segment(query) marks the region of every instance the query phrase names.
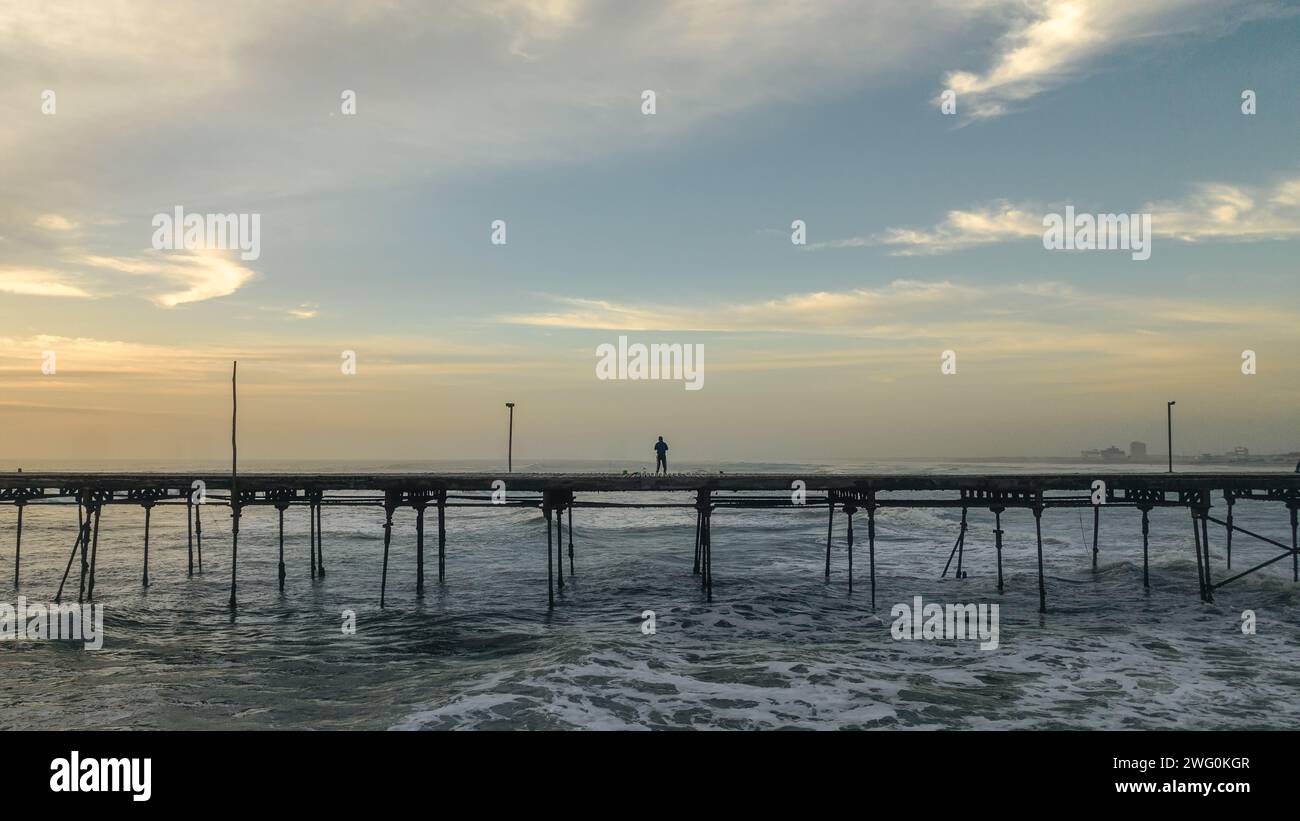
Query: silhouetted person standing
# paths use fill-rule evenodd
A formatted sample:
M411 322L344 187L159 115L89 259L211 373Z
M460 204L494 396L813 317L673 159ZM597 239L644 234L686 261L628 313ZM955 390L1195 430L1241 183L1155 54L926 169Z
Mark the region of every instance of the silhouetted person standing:
M667 467L666 454L668 446L664 441L661 435L653 447L656 452L656 475L658 475L661 466L665 475L668 473Z

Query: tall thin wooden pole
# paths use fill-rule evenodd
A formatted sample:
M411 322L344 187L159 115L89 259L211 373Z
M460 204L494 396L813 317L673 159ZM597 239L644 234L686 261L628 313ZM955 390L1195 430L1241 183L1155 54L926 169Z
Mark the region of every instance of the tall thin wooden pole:
M237 473L237 360L232 365L232 466L230 500L232 511L232 555L231 588L229 603L230 608L236 607L237 601L237 559L240 513Z
M506 403L509 411L508 434L508 473L512 473L512 451L513 429L513 412L514 402Z

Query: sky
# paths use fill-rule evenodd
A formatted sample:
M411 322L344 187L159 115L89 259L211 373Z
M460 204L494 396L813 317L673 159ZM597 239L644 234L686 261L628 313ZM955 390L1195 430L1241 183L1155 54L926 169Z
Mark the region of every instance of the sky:
M95 2L0 3L0 459L217 459L229 454L230 364L238 359L241 459L499 459L505 452L507 401L515 402L514 460L650 458L659 434L679 461L809 462L897 457L1065 455L1139 440L1164 453L1166 400L1175 400L1176 453L1300 451L1300 86L1300 4L1241 0L990 0L649 3L512 0L477 2ZM1150 214L1150 259L1122 250L1053 250L1044 246L1045 214ZM703 348L704 381L598 379L598 347L619 340ZM157 217L182 213L258 215L256 258L229 247L157 248ZM494 221L505 222L505 244L493 243Z

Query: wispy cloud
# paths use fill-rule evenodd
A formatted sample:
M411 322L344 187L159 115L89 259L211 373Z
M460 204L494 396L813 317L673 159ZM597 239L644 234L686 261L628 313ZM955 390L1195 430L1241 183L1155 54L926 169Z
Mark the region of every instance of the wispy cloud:
M1152 229L1155 234L1183 241L1214 240L1243 241L1285 239L1300 236L1300 177L1261 187L1213 183L1200 184L1185 198L1144 203L1136 212L1152 214ZM894 227L877 234L809 244L809 250L888 245L893 256L908 256L944 254L977 246L1029 238L1041 238L1044 232L1043 219L1047 213L1060 213L1064 206L1027 203L1012 204L1004 199L968 209L950 210L942 221L930 227ZM1097 209L1109 213L1127 209Z
M0 292L28 296L91 298L94 296L77 284L69 280L68 275L62 272L46 269L9 267L0 269Z
M954 70L944 76L943 86L956 92L959 113L967 120L987 119L1008 113L1015 105L1087 72L1101 55L1176 34L1218 34L1255 17L1279 13L1276 4L1230 0L1031 0L1011 7L1011 27L998 41L988 69L981 72Z
M617 331L651 331L833 335L896 341L949 338L955 335L1004 340L1003 346L1026 350L1049 338L1069 339L1071 335L1118 327L1126 330L1141 321L1146 329L1161 333L1185 331L1195 326L1256 327L1273 323L1285 325L1290 312L1281 308L1237 307L1217 301L1150 299L1135 302L1130 296L1081 292L1068 284L1049 281L982 286L942 281L899 280L878 288L798 293L755 302L706 305L623 304L570 297L554 297L559 310L499 316L498 322L536 327Z
M181 305L230 295L256 276L255 272L237 263L235 252L200 251L192 253L155 253L147 258L88 256L80 260L85 264L129 274L153 277L165 285L178 286L150 294L149 298L162 307L171 308Z
M1187 241L1206 239L1230 239L1234 240L1277 239L1300 236L1300 178L1293 178L1265 188L1215 183L1198 185L1192 195L1180 200L1154 202L1144 205L1142 210L1153 213L1153 231L1170 236Z
M56 214L42 214L34 222L35 225L46 230L64 232L74 230L77 224L62 215Z

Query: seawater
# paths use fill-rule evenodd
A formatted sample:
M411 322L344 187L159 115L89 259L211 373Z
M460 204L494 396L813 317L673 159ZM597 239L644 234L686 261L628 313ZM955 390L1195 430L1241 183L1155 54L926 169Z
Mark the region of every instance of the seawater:
M836 514L831 582L823 579L827 510L718 510L713 521L714 602L707 603L692 572L694 513L688 509L578 509L574 513L576 568L551 612L546 607L546 531L539 509L448 509L447 581L437 582L436 516L426 519L426 595L415 596L415 513L402 509L395 518L386 609L378 608L383 530L380 508L324 509L325 579L310 580L307 510L286 513L287 591L278 592L276 510L258 506L241 517L239 610L229 611L230 521L228 510L212 507L204 514L204 573L186 578L185 507L155 507L151 525L150 588L141 589L143 510L111 505L102 516L95 599L104 606L105 645L94 653L70 642L0 642L0 729L187 729L1152 728L1295 728L1300 726L1300 594L1287 559L1219 591L1212 606L1198 601L1190 519L1182 508L1151 513L1151 592L1142 588L1140 513L1131 509L1102 509L1099 568L1091 568L1091 511L1048 510L1043 522L1049 613L1039 615L1033 515L1014 509L1003 514L1005 594L997 594L992 514L972 508L962 578L939 578L959 529L960 510L882 509L877 516L877 609L870 610L865 516L857 517L854 592L848 593L844 516ZM75 536L76 508L32 505L25 512L21 591L12 590L14 508L0 508L0 601L52 601ZM981 651L978 641L895 641L889 609L918 595L928 602L1000 605L998 649ZM1124 467L1077 465L733 465L727 471L919 472L1114 471ZM1283 543L1291 539L1281 504L1239 502L1236 523ZM1240 535L1234 539L1234 571L1277 554L1277 549ZM339 465L339 470L448 470L456 465ZM1223 532L1211 525L1215 579L1226 577ZM248 466L247 470L322 470L319 462ZM691 494L638 494L638 501L688 502ZM343 632L345 610L356 612L356 634ZM1241 631L1246 610L1255 612L1256 633ZM641 630L646 609L655 613L655 633ZM583 468L619 472L621 464L601 462ZM553 470L556 465L516 465L517 470ZM624 494L580 496L626 502ZM75 601L76 564L68 583Z

